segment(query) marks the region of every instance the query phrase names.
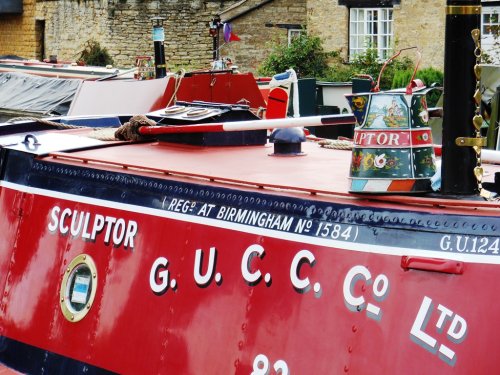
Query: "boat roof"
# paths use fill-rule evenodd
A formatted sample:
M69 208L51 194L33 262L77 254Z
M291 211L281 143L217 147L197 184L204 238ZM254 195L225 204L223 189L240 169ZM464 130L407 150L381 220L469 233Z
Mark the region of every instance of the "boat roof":
M0 59L0 72L14 72L56 78L87 79L97 79L106 77L117 76L129 79L133 78L133 72L128 70L121 69L110 66L106 67L90 66L80 66L74 63L50 63L34 60Z
M317 142L311 141L302 143L303 156L274 156L273 144L254 146L219 146L213 147L189 145L155 141L146 143L114 142L105 146L97 142L94 147L79 149L50 151L38 157L47 161L150 176L158 178L181 180L205 185L216 184L239 189L282 193L312 199L352 199L355 204L361 204L368 199L390 205L409 204L421 206L423 210L431 209L454 208L469 210L485 209L498 211L500 203L486 201L479 199L452 199L439 195L406 195L354 194L349 192L349 171L351 159L351 150L331 149L321 147ZM495 172L500 172L500 165L484 164L484 181L493 181ZM83 130L63 131L81 138Z

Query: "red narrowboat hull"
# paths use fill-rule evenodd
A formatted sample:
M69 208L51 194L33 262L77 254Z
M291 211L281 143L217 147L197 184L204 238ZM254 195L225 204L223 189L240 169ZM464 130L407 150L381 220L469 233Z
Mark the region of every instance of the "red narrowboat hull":
M489 352L500 332L495 322L500 308L493 300L491 287L499 275L500 221L497 207L478 209L407 206L325 194L314 195L225 184L223 172L213 168L214 182L125 169L113 166L108 151L131 155L132 148L149 148L176 153L180 147L144 144L101 149L99 156L105 167L74 161L91 152L67 153L68 160L31 157L13 152L6 157L4 177L0 185L1 243L0 269L2 294L0 326L4 343L3 361L26 373L52 368L90 368L94 373L257 374L276 373L286 374L369 373L484 373L499 368L498 359ZM70 262L83 253L95 262L97 278L95 299L86 317L74 323L61 313L59 289ZM40 359L23 368L13 354L14 350ZM254 156L268 167L285 159ZM177 173L188 167L177 162ZM244 151L235 150L233 156L238 159ZM207 165L211 154L205 148Z

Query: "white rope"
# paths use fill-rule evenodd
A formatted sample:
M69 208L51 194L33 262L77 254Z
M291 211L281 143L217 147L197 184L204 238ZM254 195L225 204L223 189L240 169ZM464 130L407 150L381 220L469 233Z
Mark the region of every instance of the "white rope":
M352 141L344 140L339 140L323 139L319 141L318 142L318 143L321 147L329 149L352 150L353 146L353 142Z
M93 131L86 135L87 137L104 141L118 141L114 135L116 128L105 128L101 127L97 128L93 128L86 126L80 126L61 123L41 118L33 117L18 117L10 119L6 122L11 123L22 121L31 121L36 122L40 124L52 126L62 129L92 129Z
M175 84L174 91L170 99L167 104L167 108L168 107L171 105L172 101L176 102L177 101L176 96L182 80L184 77L186 72L184 69L180 69L175 75Z

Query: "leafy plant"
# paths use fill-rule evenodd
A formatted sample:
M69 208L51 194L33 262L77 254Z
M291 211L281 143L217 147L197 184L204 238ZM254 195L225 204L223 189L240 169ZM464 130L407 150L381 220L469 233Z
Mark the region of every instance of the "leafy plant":
M98 66L102 66L113 65L113 60L106 48L101 47L99 43L95 40L91 39L86 42L83 50L80 55L79 61L83 61L86 65Z
M364 52L359 54L352 58L350 62L343 61L340 57L340 51L337 51L336 56L332 59L330 72L325 79L331 81L347 81L359 75L369 75L376 81L385 62L378 57L377 49L368 49ZM385 90L390 89L394 76L398 71L410 69L413 65L412 60L407 57L404 57L399 59L395 59L389 63L387 65L381 76L380 89Z
M415 78L422 80L425 85L429 87L432 86L441 87L443 86L444 78L443 72L434 68L428 67L417 71ZM392 83L392 88L399 88L406 87L410 80L413 73L412 69L397 71L394 76ZM436 104L442 92L438 90L434 90L427 93L427 102L430 107L434 107Z
M259 74L270 76L285 71L291 67L295 69L300 78L313 77L320 80L339 82L349 81L357 75L369 75L376 81L385 61L379 59L377 50L370 48L352 58L350 62L344 61L341 55L341 50L330 52L325 52L320 38L315 36L309 36L303 33L288 46L274 43L272 52L257 70ZM380 89L385 90L390 89L396 72L405 71L413 67L413 61L406 56L394 60L388 63L381 77Z
M434 68L428 67L417 71L415 78L422 80L428 87L434 84L438 86L442 86L444 77L443 72ZM392 83L392 88L398 88L405 87L409 82L414 70L408 69L404 70L395 72Z
M271 53L258 69L258 73L264 75L271 76L275 74L283 72L290 68L294 68L299 78L314 77L320 77L325 75L328 70L328 58L329 54L324 51L320 38L315 36L310 36L305 33L301 33L298 37L293 40L289 46L286 46L278 43L274 43Z

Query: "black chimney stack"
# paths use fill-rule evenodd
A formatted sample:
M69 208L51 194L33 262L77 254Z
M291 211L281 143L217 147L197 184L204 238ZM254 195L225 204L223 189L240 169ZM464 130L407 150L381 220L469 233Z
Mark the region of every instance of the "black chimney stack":
M152 17L153 25L153 40L154 44L155 66L155 74L156 78L162 78L166 76L166 67L164 45L164 29L163 25L164 17Z
M480 0L448 0L446 10L445 53L444 97L442 168L442 180L441 191L445 194L470 195L478 193L478 181L475 176L474 169L477 165L477 155L472 146L465 146L470 138L476 138L477 133L473 123L473 118L476 114L476 104L474 98L477 79L474 69L477 62L475 53L479 52L471 34L473 29L480 29L481 5ZM462 146L456 144L456 140L462 136Z

